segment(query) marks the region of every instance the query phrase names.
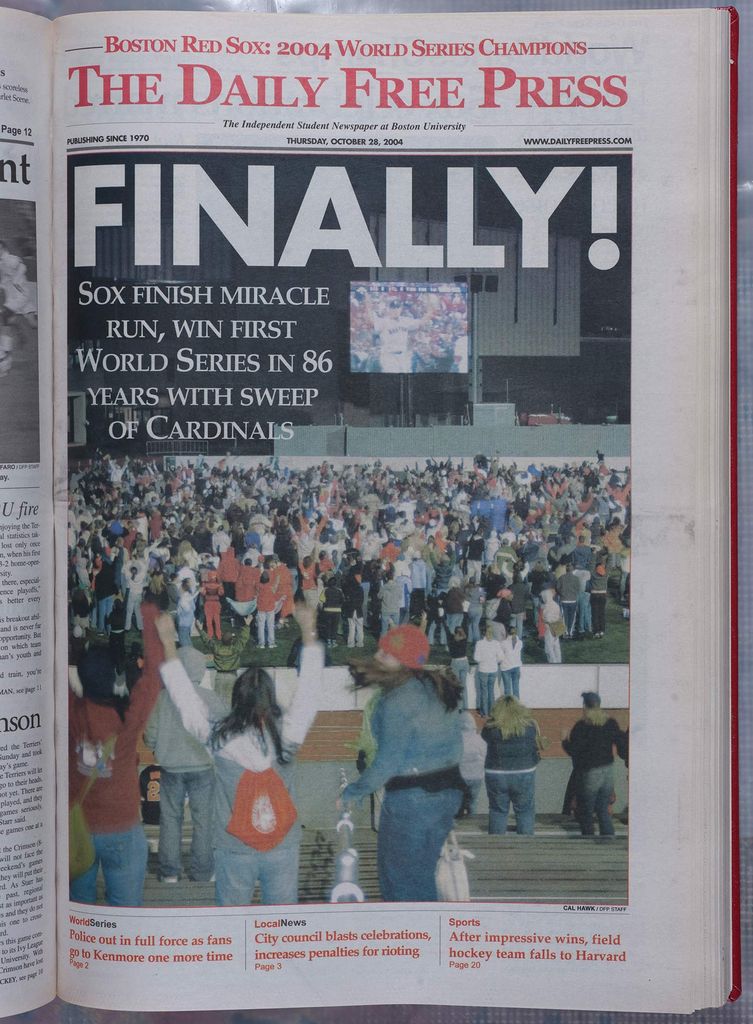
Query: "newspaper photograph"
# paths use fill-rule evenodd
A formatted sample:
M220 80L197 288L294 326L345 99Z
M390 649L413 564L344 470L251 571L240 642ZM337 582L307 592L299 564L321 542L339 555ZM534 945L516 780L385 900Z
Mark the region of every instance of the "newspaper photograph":
M653 1010L677 1006L676 974L698 937L696 909L674 899L694 853L683 845L677 788L687 750L673 739L666 787L672 828L661 830L655 765L670 708L678 736L694 711L677 703L678 681L697 655L668 597L694 581L694 535L674 523L664 487L670 452L688 453L689 407L657 385L674 366L693 308L659 302L673 269L656 260L645 168L660 175L695 151L667 113L649 119L648 90L678 91L667 64L641 65L635 50L678 46L669 20L648 41L644 23L615 16L350 19L153 15L140 24L118 14L61 18L55 25L54 84L55 409L68 411L56 435L56 688L58 708L58 987L63 998L91 1006L160 1009L167 980L174 1009L230 1008L265 1007L411 1001L495 1005L503 978L509 1005L560 1005L562 985L578 984L580 1005L598 1007L605 980L617 1004L633 1005L635 984L661 953L667 965L645 994ZM19 209L0 263L13 375L35 356L34 257L28 210ZM683 202L663 197L665 222L682 242ZM352 983L337 985L342 960L355 961Z

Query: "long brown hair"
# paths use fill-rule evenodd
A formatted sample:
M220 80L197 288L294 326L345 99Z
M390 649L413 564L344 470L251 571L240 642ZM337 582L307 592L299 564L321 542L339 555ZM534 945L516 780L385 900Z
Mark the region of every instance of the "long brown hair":
M385 692L391 691L405 684L409 679L414 678L433 687L437 697L445 706L447 710L456 710L462 702L462 687L452 671L444 668L415 670L407 667L402 667L395 669L385 669L377 660L372 658L352 662L349 667L355 690L377 685Z
M230 713L215 724L212 730L210 741L212 749L216 751L234 737L252 729L256 732L263 750L267 748L267 733L272 741L278 761L284 760L280 727L281 708L276 704L274 682L263 668L251 667L241 674L235 681L232 692Z

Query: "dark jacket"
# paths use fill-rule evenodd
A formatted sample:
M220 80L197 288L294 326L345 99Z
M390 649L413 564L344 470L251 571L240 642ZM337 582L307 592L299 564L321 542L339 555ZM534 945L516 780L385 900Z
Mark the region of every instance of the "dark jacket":
M333 612L341 612L343 603L343 593L339 586L335 583L330 583L325 587L324 594L323 607L324 611Z
M576 771L583 771L612 764L614 760L614 748L623 760L627 757L627 735L620 728L615 719L609 717L601 727L583 719L577 722L571 731L569 739L563 740L562 747L572 757L573 767Z
M93 588L97 601L99 601L111 596L115 595L118 591L115 581L115 568L113 564L103 559L101 567L93 579Z
M563 602L576 602L582 589L580 580L571 572L567 572L559 578L557 585L557 591L560 597Z
M447 592L453 573L452 565L448 562L446 563L441 563L437 567L434 579L434 585L438 593Z
M487 753L485 763L485 770L508 771L525 771L535 767L541 759L537 742L537 727L532 723L527 726L523 735L504 738L497 726L485 725L480 735L487 744Z
M343 600L342 609L343 615L347 618L353 617L354 612L360 618L362 615L364 599L364 592L359 581L353 575L349 575L344 578L342 589Z

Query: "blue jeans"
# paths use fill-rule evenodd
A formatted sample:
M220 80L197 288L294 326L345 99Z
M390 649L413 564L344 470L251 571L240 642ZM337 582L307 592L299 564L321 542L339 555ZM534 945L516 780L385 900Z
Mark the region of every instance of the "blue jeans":
M478 802L478 799L481 787L481 779L467 783L469 790L469 795L467 801L467 813L471 815L475 814Z
M577 607L577 601L567 602L563 601L561 605L566 633L567 637L572 637L575 631L575 627Z
M476 669L475 677L476 693L476 706L479 713L483 716L488 715L494 702L494 689L497 677L497 672L484 673Z
M582 835L594 835L594 813L597 817L600 835L614 835L615 831L609 809L610 800L614 789L614 772L612 764L589 769L583 772L577 790L577 812Z
M426 595L431 593L435 576L435 571L430 561L426 561L426 577L427 575L425 590Z
M455 629L462 625L463 621L463 613L451 613L446 615L446 623L448 635L452 635L454 633Z
M469 664L467 656L460 658L451 658L450 667L455 674L462 688L462 702L463 708L467 708L466 689L466 681L469 669Z
M363 617L364 623L368 623L369 619L369 598L371 586L370 581L361 581L361 587L363 594Z
M481 638L481 635L479 626L482 615L482 608L470 610L468 614L469 628L468 639L470 643L474 643Z
M516 667L511 669L501 671L501 675L505 696L512 696L519 699L519 683L521 671L520 667Z
M262 612L257 610L257 642L259 647L267 646L271 647L275 647L275 640L274 623L275 615L274 611Z
M95 855L95 862L88 871L70 882L69 893L72 902L96 904L96 883L98 872L101 866L105 884L105 903L111 906L141 906L143 902L143 892L148 852L148 846L141 823L124 832L110 833L92 833Z
M485 779L489 805L489 834L506 834L510 802L512 803L516 818L516 833L522 835L533 835L535 822L535 771L498 774L486 773Z
M381 613L381 631L380 636L382 636L392 628L398 626L399 622L399 612L394 613Z
M179 645L181 647L189 647L192 645L191 638L191 634L193 625L193 621L186 623L178 620L177 626Z
M592 629L591 609L590 600L590 593L584 591L579 595L577 603L577 628L582 633L590 633Z
M446 644L448 639L448 633L444 617L444 618L432 620L428 626L427 637L430 645L434 645L435 634L436 632L437 643Z
M300 826L296 824L281 843L271 850L264 852L257 851L250 847L240 850L219 845L215 847L216 901L218 906L246 906L252 903L255 886L259 881L261 892L261 903L275 905L294 904L298 902L298 881L300 834Z
M377 857L378 873L382 900L389 902L407 901L428 902L437 900L435 872L443 844L453 826L454 817L461 805L461 790L447 789L436 792L429 792L417 787L386 793L379 822Z
M213 873L212 820L214 793L214 770L209 769L190 772L173 772L162 768L160 780L159 872L161 877L180 877L182 872L181 849L182 829L186 794L188 796L192 825L191 860L191 877L198 881L208 881Z
M111 613L115 598L115 594L97 600L96 607L96 619L97 631L101 633L106 632L109 634L111 628L106 623L106 618Z

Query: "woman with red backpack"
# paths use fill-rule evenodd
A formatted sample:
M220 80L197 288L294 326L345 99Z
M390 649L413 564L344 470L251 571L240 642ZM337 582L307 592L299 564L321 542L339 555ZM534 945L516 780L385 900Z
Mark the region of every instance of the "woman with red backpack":
M310 728L319 706L324 659L312 611L299 605L295 614L302 634L303 650L297 690L291 705L284 713L276 703L274 682L266 670L252 666L235 679L229 714L213 719L205 703L196 693L177 654L174 625L170 616L160 616L156 626L165 651L159 673L187 731L204 743L213 757L215 767L214 848L217 904L221 906L250 905L257 881L261 888L261 901L266 904L290 904L298 902L298 874L301 826L297 823L293 788L294 756Z

